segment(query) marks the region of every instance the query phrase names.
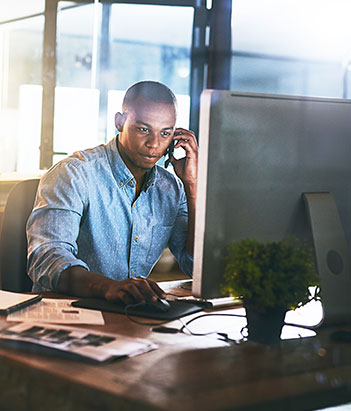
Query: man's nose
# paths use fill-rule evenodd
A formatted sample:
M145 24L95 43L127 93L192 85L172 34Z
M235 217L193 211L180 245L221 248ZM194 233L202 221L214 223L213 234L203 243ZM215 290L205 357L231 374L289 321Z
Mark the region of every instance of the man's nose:
M150 133L147 139L146 144L148 147L152 147L153 148L158 146L159 144L159 140L158 136L154 133Z

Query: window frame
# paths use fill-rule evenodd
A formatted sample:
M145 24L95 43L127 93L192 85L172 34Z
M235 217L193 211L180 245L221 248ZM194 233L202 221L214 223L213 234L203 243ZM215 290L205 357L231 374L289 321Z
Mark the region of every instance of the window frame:
M231 18L232 0L213 0L211 5L207 0L99 0L103 4L129 4L194 7L194 15L192 37L190 71L190 129L198 135L199 110L200 106L200 95L203 89L210 88L229 88L230 80L231 32ZM53 163L53 155L58 154L66 154L54 152L54 122L57 52L56 48L57 36L57 24L58 2L66 0L45 0L45 7L44 12L35 14L35 16L44 15L44 23L42 65L42 86L43 90L40 147L40 169L49 169ZM95 0L74 0L79 4L93 4ZM24 16L10 21L22 20L33 16ZM77 6L68 5L67 8ZM0 24L9 23L7 21Z

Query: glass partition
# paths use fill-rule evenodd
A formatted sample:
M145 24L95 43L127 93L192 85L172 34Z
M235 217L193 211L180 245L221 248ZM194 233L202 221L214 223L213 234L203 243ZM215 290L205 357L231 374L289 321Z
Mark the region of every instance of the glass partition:
M111 8L109 37L110 41L110 58L108 66L111 89L125 89L136 81L147 79L158 80L168 85L176 94L189 94L190 60L193 19L193 7L158 6L123 4L113 4Z
M98 4L98 8L93 4L84 4L72 2L58 1L56 48L57 57L56 72L56 85L64 87L91 88L92 63L94 32L94 23L95 13L99 13L102 4Z

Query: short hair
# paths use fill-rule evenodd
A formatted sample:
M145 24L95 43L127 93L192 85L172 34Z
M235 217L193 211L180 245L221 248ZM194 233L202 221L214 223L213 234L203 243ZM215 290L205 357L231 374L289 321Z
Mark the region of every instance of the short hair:
M177 112L177 101L175 96L173 92L165 85L161 83L154 81L147 81L143 81L136 83L129 88L126 93L124 97L122 105L122 109L124 112L133 107L135 103L138 98L142 98L157 103L172 104Z

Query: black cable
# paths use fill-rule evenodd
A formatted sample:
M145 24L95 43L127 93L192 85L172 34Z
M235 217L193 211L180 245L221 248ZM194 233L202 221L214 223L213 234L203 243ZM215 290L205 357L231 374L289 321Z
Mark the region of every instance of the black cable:
M299 327L297 328L302 328L312 331L316 331L316 326L312 326L297 324L284 322L284 325L288 326Z
M189 329L188 325L196 320L204 317L215 316L222 316L237 317L246 318L246 316L241 314L214 313L209 313L200 315L191 319L185 324L180 317L176 320L181 322L182 326L179 330L175 328L171 327L159 327L163 325L170 322L169 320L154 322L147 322L139 321L134 318L132 318L128 312L128 309L137 307L143 305L143 303L138 303L136 304L130 304L125 307L125 314L129 320L139 325L146 326L157 326L152 331L164 333L182 333L186 335L197 336L207 336L213 334L217 334L221 337L220 340L228 342L238 343L234 340L230 339L226 333L216 331L212 331L205 333L194 333ZM183 331L187 330L189 334Z
M246 316L245 315L237 314L217 313L209 313L207 314L203 314L198 316L191 319L186 323L184 324L180 319L178 320L182 322L183 326L180 330L180 332L184 332L184 329L187 329L189 333L193 336L206 336L212 334L225 334L223 333L218 333L217 331L213 331L206 333L195 333L191 331L188 327L189 324L201 318L211 316L224 316L237 317L246 318Z

